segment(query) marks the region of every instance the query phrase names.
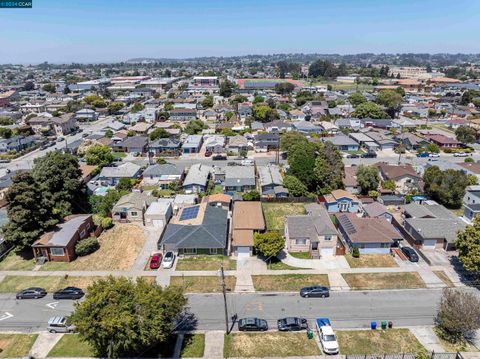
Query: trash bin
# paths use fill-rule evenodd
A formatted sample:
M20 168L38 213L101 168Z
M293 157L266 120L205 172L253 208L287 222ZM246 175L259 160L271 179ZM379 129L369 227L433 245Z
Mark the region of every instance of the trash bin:
M392 329L391 328L393 327L393 323L394 322L390 321L388 323L388 328Z
M313 339L313 331L310 329L307 330L307 335L308 339Z
M377 323L374 321L372 321L371 324L371 329L374 330L377 328Z
M383 330L387 329L387 321L382 321L381 323L381 327Z

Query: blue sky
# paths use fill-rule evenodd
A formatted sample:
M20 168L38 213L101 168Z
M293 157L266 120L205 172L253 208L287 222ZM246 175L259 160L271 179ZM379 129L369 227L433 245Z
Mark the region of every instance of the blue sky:
M210 0L33 0L33 9L0 9L0 63L73 62L121 61L134 57L183 57L281 53L288 52L308 52L349 54L363 52L457 52L480 53L480 0L328 0L243 0L239 1L229 0L218 1Z

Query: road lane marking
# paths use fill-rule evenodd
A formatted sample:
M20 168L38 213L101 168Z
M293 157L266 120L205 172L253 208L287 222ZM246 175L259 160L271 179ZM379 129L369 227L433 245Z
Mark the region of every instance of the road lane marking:
M59 303L58 301L54 302L53 302L46 304L46 306L52 309L55 309Z
M8 319L14 316L11 313L5 312L6 313L1 316L0 317L0 321Z

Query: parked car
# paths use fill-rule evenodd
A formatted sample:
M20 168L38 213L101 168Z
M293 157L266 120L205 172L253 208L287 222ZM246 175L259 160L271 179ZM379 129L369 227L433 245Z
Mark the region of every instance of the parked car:
M58 137L57 142L61 142L65 140L65 138L63 137Z
M429 157L436 158L440 157L441 156L437 153L431 153L430 152Z
M329 297L329 288L321 286L311 286L309 287L305 287L300 290L300 296L304 298L313 297L320 297L322 298Z
M456 152L455 154L454 152L454 157L468 157L469 155L467 153L463 152Z
M150 269L158 269L162 260L162 255L159 253L157 253L153 255L150 260Z
M307 319L303 318L295 317L286 317L288 318L283 318L278 320L277 322L277 326L279 331L298 331L303 330L308 328L308 323Z
M268 329L268 324L266 320L257 318L243 318L238 321L238 330L241 331L267 331Z
M377 156L378 155L374 152L369 152L361 154L361 158L376 158Z
M84 138L89 136L89 134L87 133L83 133L82 136Z
M2 159L1 158L0 163L9 163L12 161L9 159Z
M317 318L316 321L316 327L319 337L320 342L323 350L326 354L338 354L339 350L339 346L335 334L328 318Z
M82 289L75 287L67 287L54 293L53 296L54 299L79 299L83 297L85 293L84 293Z
M255 160L251 159L246 158L248 159L243 159L241 162L242 166L252 166L254 165L254 161Z
M223 154L218 154L214 156L213 155L212 160L216 161L217 160L227 160L227 156Z
M357 154L349 154L345 157L348 158L353 159L361 157Z
M50 333L71 333L75 331L76 327L68 322L68 319L65 317L56 316L49 319L47 329Z
M47 294L46 290L42 288L34 287L30 287L32 288L28 288L21 291L16 294L16 299L33 299L42 298L46 296Z
M423 152L421 153L417 153L417 155L415 156L420 157L428 157L431 155L427 152Z
M411 262L418 262L419 260L418 254L417 254L413 248L409 247L402 247L401 249L402 251L409 260Z
M167 252L166 252L162 262L162 266L165 270L166 269L172 268L173 264L174 264L175 256L173 252L169 251Z

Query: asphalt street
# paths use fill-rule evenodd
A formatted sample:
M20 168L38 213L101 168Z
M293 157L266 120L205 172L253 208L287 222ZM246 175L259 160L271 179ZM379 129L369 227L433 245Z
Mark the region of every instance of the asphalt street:
M301 316L310 320L313 325L313 319L320 317L329 317L336 328L358 328L369 327L371 321L392 320L395 326L405 326L432 325L442 290L429 289L422 290L375 291L365 292L333 292L330 298L313 298L303 299L297 294L276 293L232 294L227 295L229 315L237 314L239 318L250 316L256 316L266 319L269 323L270 328L276 328L276 319L288 316ZM15 331L28 332L45 330L49 318L53 316L66 316L73 310L73 301L67 300L59 301L53 300L52 295L48 294L45 298L34 300L16 300L14 294L0 294L0 331ZM216 294L195 294L189 296L189 310L197 319L196 329L203 330L225 330L223 303L223 296Z

